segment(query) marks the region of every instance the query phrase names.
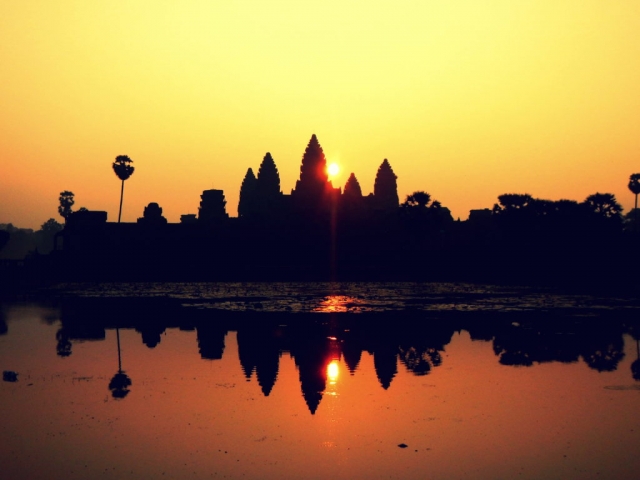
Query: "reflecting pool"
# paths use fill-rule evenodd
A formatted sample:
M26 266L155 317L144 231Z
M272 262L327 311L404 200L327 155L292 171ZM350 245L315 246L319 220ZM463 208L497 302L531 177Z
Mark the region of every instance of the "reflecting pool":
M91 295L4 304L0 321L0 368L7 374L0 383L2 430L0 437L0 478L338 478L633 479L640 475L640 366L635 308L604 313L600 306L568 313L562 308L545 311L527 308L498 312L492 307L482 311L385 309L378 312L350 313L342 306L371 304L344 291L335 297L325 296L300 312L260 311L255 306L239 312L228 297L209 309L200 302L167 301L167 295L129 298Z

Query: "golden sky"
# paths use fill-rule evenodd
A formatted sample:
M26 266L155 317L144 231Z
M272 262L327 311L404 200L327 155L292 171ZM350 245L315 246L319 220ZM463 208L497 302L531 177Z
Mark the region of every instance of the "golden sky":
M280 173L283 192L289 193L299 175L300 160L311 135L316 133L328 159L343 166L333 185L343 187L350 172L356 173L365 195L372 191L376 169L387 157L397 175L400 199L416 190L426 190L457 217L466 218L470 209L491 207L501 193L529 193L538 198L580 200L595 192L613 192L627 210L633 206L633 196L627 189L629 175L640 171L640 1L622 0L428 0L299 2L294 0L246 1L44 1L0 2L0 222L35 228L49 218L56 217L59 191L73 190L77 207L108 211L110 221L117 220L120 185L110 165L118 154L130 155L137 170L126 183L122 221L135 221L149 202L158 202L170 222L178 222L180 214L197 213L201 191L212 188L224 189L229 214L236 216L239 188L248 166L256 171L266 151L272 154Z

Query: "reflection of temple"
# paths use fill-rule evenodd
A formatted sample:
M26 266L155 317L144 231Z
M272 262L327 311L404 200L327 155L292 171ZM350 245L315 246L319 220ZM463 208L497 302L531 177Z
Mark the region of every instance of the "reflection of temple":
M250 380L255 371L257 380L264 395L269 395L275 383L279 369L280 349L277 336L278 330L266 328L262 325L256 325L256 328L239 328L237 336L239 359L247 381Z
M89 301L63 307L61 313L62 324L56 335L57 349L60 356L71 356L73 342L81 340L105 340L105 329L126 328L139 332L143 343L149 347L159 347L162 332L173 327L195 332L201 359L213 361L222 359L225 349L225 337L230 330L237 330L238 360L247 381L256 380L263 394L269 396L277 382L280 360L283 354L289 354L298 371L302 396L312 414L318 410L329 383L328 367L332 361L344 361L351 375L356 375L364 352L371 356L378 381L383 389L391 388L399 366L416 375L428 375L443 363L443 353L455 333L466 329L473 340L491 342L500 364L526 366L547 362L571 362L584 361L590 368L600 371L614 371L624 356L623 334L640 331L638 323L617 321L613 319L580 321L573 317L547 316L543 321L526 314L510 314L501 319L481 314L449 318L430 319L399 314L392 317L373 314L293 314L276 314L221 316L193 309L176 309L168 304L129 300L115 303L115 307L106 303L98 309ZM640 359L632 365L633 378L638 378Z
M199 351L202 358L208 360L218 360L222 358L225 346L225 338L228 331L221 325L214 322L201 322L196 328Z

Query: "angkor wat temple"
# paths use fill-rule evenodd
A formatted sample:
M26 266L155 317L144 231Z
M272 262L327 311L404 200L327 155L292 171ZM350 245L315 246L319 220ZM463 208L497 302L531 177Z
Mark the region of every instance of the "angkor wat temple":
M70 279L133 280L463 280L535 281L578 280L588 283L598 277L619 275L628 265L621 255L616 258L599 254L608 248L621 252L633 252L638 240L638 232L623 233L621 216L608 214L572 201L539 201L527 195L503 195L527 204L472 211L468 221L454 221L449 211L423 192L415 192L401 205L398 198L396 176L386 158L378 168L372 195L364 196L355 175L351 174L343 190L332 185L328 177L326 159L317 138L313 135L302 157L300 176L290 194L282 193L278 170L271 155L266 153L256 176L249 167L241 186L237 218L228 217L223 190L207 190L202 193L198 214L182 215L180 223L167 223L158 204L150 203L136 223L107 223L107 212L79 211L71 214L63 231L58 236L54 255L63 275Z
M141 279L196 278L256 279L277 278L330 278L337 274L338 264L377 265L383 262L393 262L397 246L391 240L390 230L399 206L396 177L388 161L384 160L378 170L372 195L364 196L355 175L351 174L343 191L334 187L328 177L326 159L317 138L313 134L302 158L299 179L289 195L281 192L279 172L270 153L265 155L256 176L250 167L241 185L237 219L228 216L224 191L211 189L202 192L198 214L182 214L180 223L170 224L162 215L162 208L156 203L150 203L136 223L109 223L106 212L82 211L72 213L58 241L58 248L64 258L65 268L75 277L92 277L100 271L100 277Z

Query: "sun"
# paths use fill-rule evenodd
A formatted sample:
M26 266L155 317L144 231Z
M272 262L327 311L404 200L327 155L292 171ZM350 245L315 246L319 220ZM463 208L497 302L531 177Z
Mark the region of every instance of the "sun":
M330 163L327 167L327 172L329 176L334 177L338 175L340 171L340 167L337 163L333 162L334 163Z

